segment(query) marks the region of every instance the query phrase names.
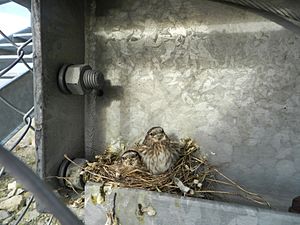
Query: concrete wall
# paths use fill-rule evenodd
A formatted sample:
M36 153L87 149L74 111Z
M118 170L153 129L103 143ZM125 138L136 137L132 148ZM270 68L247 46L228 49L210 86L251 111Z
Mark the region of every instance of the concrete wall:
M87 96L86 101L86 135L85 139L86 153L89 158L102 150L107 144L122 140L132 143L142 137L148 128L157 125L162 126L168 134L173 134L179 137L191 137L199 143L203 152L227 175L246 187L267 197L274 207L286 210L292 198L300 193L300 78L300 36L267 19L244 10L208 1L190 0L134 0L105 2L92 0L87 8L86 25L86 62L103 72L110 83L106 84L103 97Z

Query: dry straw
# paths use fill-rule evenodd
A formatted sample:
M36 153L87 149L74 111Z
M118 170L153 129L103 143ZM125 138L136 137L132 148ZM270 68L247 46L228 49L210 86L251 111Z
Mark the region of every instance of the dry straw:
M155 191L209 199L219 199L226 196L231 196L233 200L239 198L261 205L270 206L269 203L256 193L250 192L245 189L219 171L215 166L210 165L205 156L202 155L199 148L195 142L188 138L181 140L181 150L183 154L172 169L160 175L153 175L148 172L138 159L134 158L123 159L116 151L106 150L104 154L95 157L95 162L87 163L87 166L83 168L83 176L85 181L91 181L101 183L115 187L137 188L151 191Z

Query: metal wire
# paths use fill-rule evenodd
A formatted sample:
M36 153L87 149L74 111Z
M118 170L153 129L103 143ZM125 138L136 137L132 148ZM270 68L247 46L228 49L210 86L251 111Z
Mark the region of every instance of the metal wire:
M0 100L9 107L18 113L23 116L25 115L25 113L21 111L21 110L16 107L11 103L1 96L0 95Z
M34 195L47 209L51 213L59 220L62 225L83 225L82 221L79 220L56 196L44 182L29 168L20 160L16 157L9 151L5 149L1 144L0 147L0 163L6 167L10 174L20 181L28 191L32 192Z
M0 77L1 77L11 70L15 65L21 61L22 61L25 66L32 72L33 71L32 69L23 58L23 57L25 54L24 50L23 50L28 44L32 42L32 38L31 38L25 42L20 46L16 45L11 39L0 30L0 34L8 41L17 49L17 52L18 58L11 63L11 64L1 71L0 72Z
M21 60L28 69L32 72L34 71L32 69L23 58L24 54L25 54L23 50L28 44L32 42L32 38L29 39L21 45L19 46L12 41L5 33L0 30L0 34L17 49L17 52L18 58L12 63L0 72L0 78L9 71ZM18 113L24 116L26 114L24 113L16 107L1 96L0 95L0 100L12 109ZM27 121L27 117L24 117L22 118L26 125L27 124L26 119ZM0 178L3 172L3 167L0 172ZM34 130L34 129L30 124L30 128ZM24 119L25 118L25 121Z
M52 215L49 220L47 224L47 225L51 225L52 221L54 217L53 215Z
M18 145L25 136L27 133L31 125L32 121L31 117L28 117L29 121L24 132L22 134L14 144L10 150L11 151Z
M34 107L32 107L23 117L23 122L28 125L29 121L27 120L33 112L34 111ZM30 127L34 132L35 130L35 129L31 124ZM31 123L32 125L32 120Z
M6 34L5 36L5 33L0 30L0 34L6 39L14 46L17 48L20 47L14 43Z
M31 38L28 40L19 47L18 47L17 51L17 55L20 56L22 53L23 51L24 53L23 48L24 48L30 43L32 42L32 38ZM32 72L33 72L33 70L22 57L21 60L28 69Z
M33 72L33 70L27 63L23 58L25 54L24 50L23 50L28 44L32 42L32 38L29 39L21 45L19 46L16 44L6 35L0 30L0 34L10 43L16 48L18 57L9 65L1 71L0 72L0 78L8 78L8 77L2 77L8 72L16 65L22 60L23 64L27 67L27 69ZM9 107L18 113L23 116L23 122L27 125L23 133L9 150L10 152L15 149L15 148L21 141L25 136L30 128L34 130L35 129L31 126L32 122L32 118L30 116L34 109L34 107L33 107L26 113L23 112L11 103L1 96L0 95L0 100ZM14 224L14 225L18 225L28 210L34 199L34 196L31 196L27 205L22 212ZM71 217L68 219L72 222L68 224L73 224L74 221L76 225L77 224L81 224L82 223L77 223L77 218L73 216L73 222ZM3 175L5 167L2 167L0 171L0 177ZM47 224L49 225L52 223L53 217L52 215L51 217ZM55 210L56 208L52 210L56 211ZM10 77L9 78L13 78L14 77Z
M12 151L20 142L25 136L26 135L28 131L31 126L32 120L30 116L29 116L32 110L32 108L29 112L24 115L23 120L27 121L27 126L25 130L22 134L10 149L9 151ZM32 196L29 201L29 202L26 207L22 213L18 218L15 224L13 225L18 225L19 223L22 219L26 213L31 204L33 200L33 196ZM3 166L0 171L0 177L2 176L5 170L5 167Z
M299 16L291 10L278 7L266 1L250 0L213 0L211 1L221 2L225 2L239 5L249 7L255 9L261 10L266 12L271 13L284 18L295 21L300 22L300 16Z
M31 196L28 203L25 208L24 208L22 212L19 216L15 223L12 225L18 225L23 218L26 213L28 210L34 199L34 196Z
M1 71L0 72L0 77L1 77L11 70L18 62L19 64L19 61L23 58L24 54L24 52L23 50L16 60L11 63L11 64Z
M25 119L23 120L27 121L28 124L27 125L23 133L22 134L17 140L14 144L9 150L10 151L14 150L14 149L21 141L25 136L30 128L31 126L32 120L30 116L29 117L30 113L27 113L24 116ZM5 169L3 166L0 171L0 178L3 174ZM29 112L32 110L33 109L29 110Z
M3 74L4 75L8 72L16 65L21 61L27 68L29 70L33 73L33 70L27 63L23 58L25 54L24 49L28 44L32 42L32 38L31 38L19 46L16 44L6 35L0 30L0 34L10 43L16 48L18 57L9 65L1 71L0 72L0 78L9 78L7 77L3 77ZM24 131L21 135L9 150L10 151L14 150L15 148L21 141L25 136L30 128L34 130L35 129L31 126L32 122L32 118L30 116L34 109L34 107L33 107L26 113L23 112L11 103L1 96L0 95L0 100L10 108L18 113L23 116L23 122L27 125ZM34 196L31 196L27 205L23 210L21 214L18 218L14 224L14 225L18 225L28 210L34 199ZM0 171L0 178L3 174L5 169L4 165ZM5 163L2 164L5 165Z

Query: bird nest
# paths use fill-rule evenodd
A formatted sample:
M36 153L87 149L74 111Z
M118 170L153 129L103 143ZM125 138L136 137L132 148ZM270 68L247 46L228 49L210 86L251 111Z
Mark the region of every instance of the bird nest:
M107 149L103 154L95 156L95 162L89 162L83 169L83 176L85 181L89 181L101 183L115 187L135 188L147 190L181 195L209 199L219 199L225 196L234 196L233 199L240 198L262 205L269 206L269 203L256 193L250 192L245 189L219 171L216 167L210 164L206 158L200 151L199 147L192 139L182 139L180 143L182 155L173 167L163 174L157 175L153 175L145 168L141 162L131 158L126 159L122 158L122 151L117 152Z

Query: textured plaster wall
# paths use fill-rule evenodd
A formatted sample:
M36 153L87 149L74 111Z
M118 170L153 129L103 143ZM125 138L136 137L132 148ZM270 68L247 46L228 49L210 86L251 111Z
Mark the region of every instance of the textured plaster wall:
M275 207L283 209L287 208L292 198L300 194L300 43L299 36L275 23L249 12L212 2L195 0L124 0L101 4L102 1L92 2L88 10L86 31L86 61L103 72L110 83L105 86L104 96L96 99L93 95L86 98L86 147L89 155L98 152L106 145L121 139L132 143L142 137L147 129L156 125L162 126L168 134L173 134L179 137L191 137L199 143L202 151L208 154L210 159L232 178L251 190L265 195Z

